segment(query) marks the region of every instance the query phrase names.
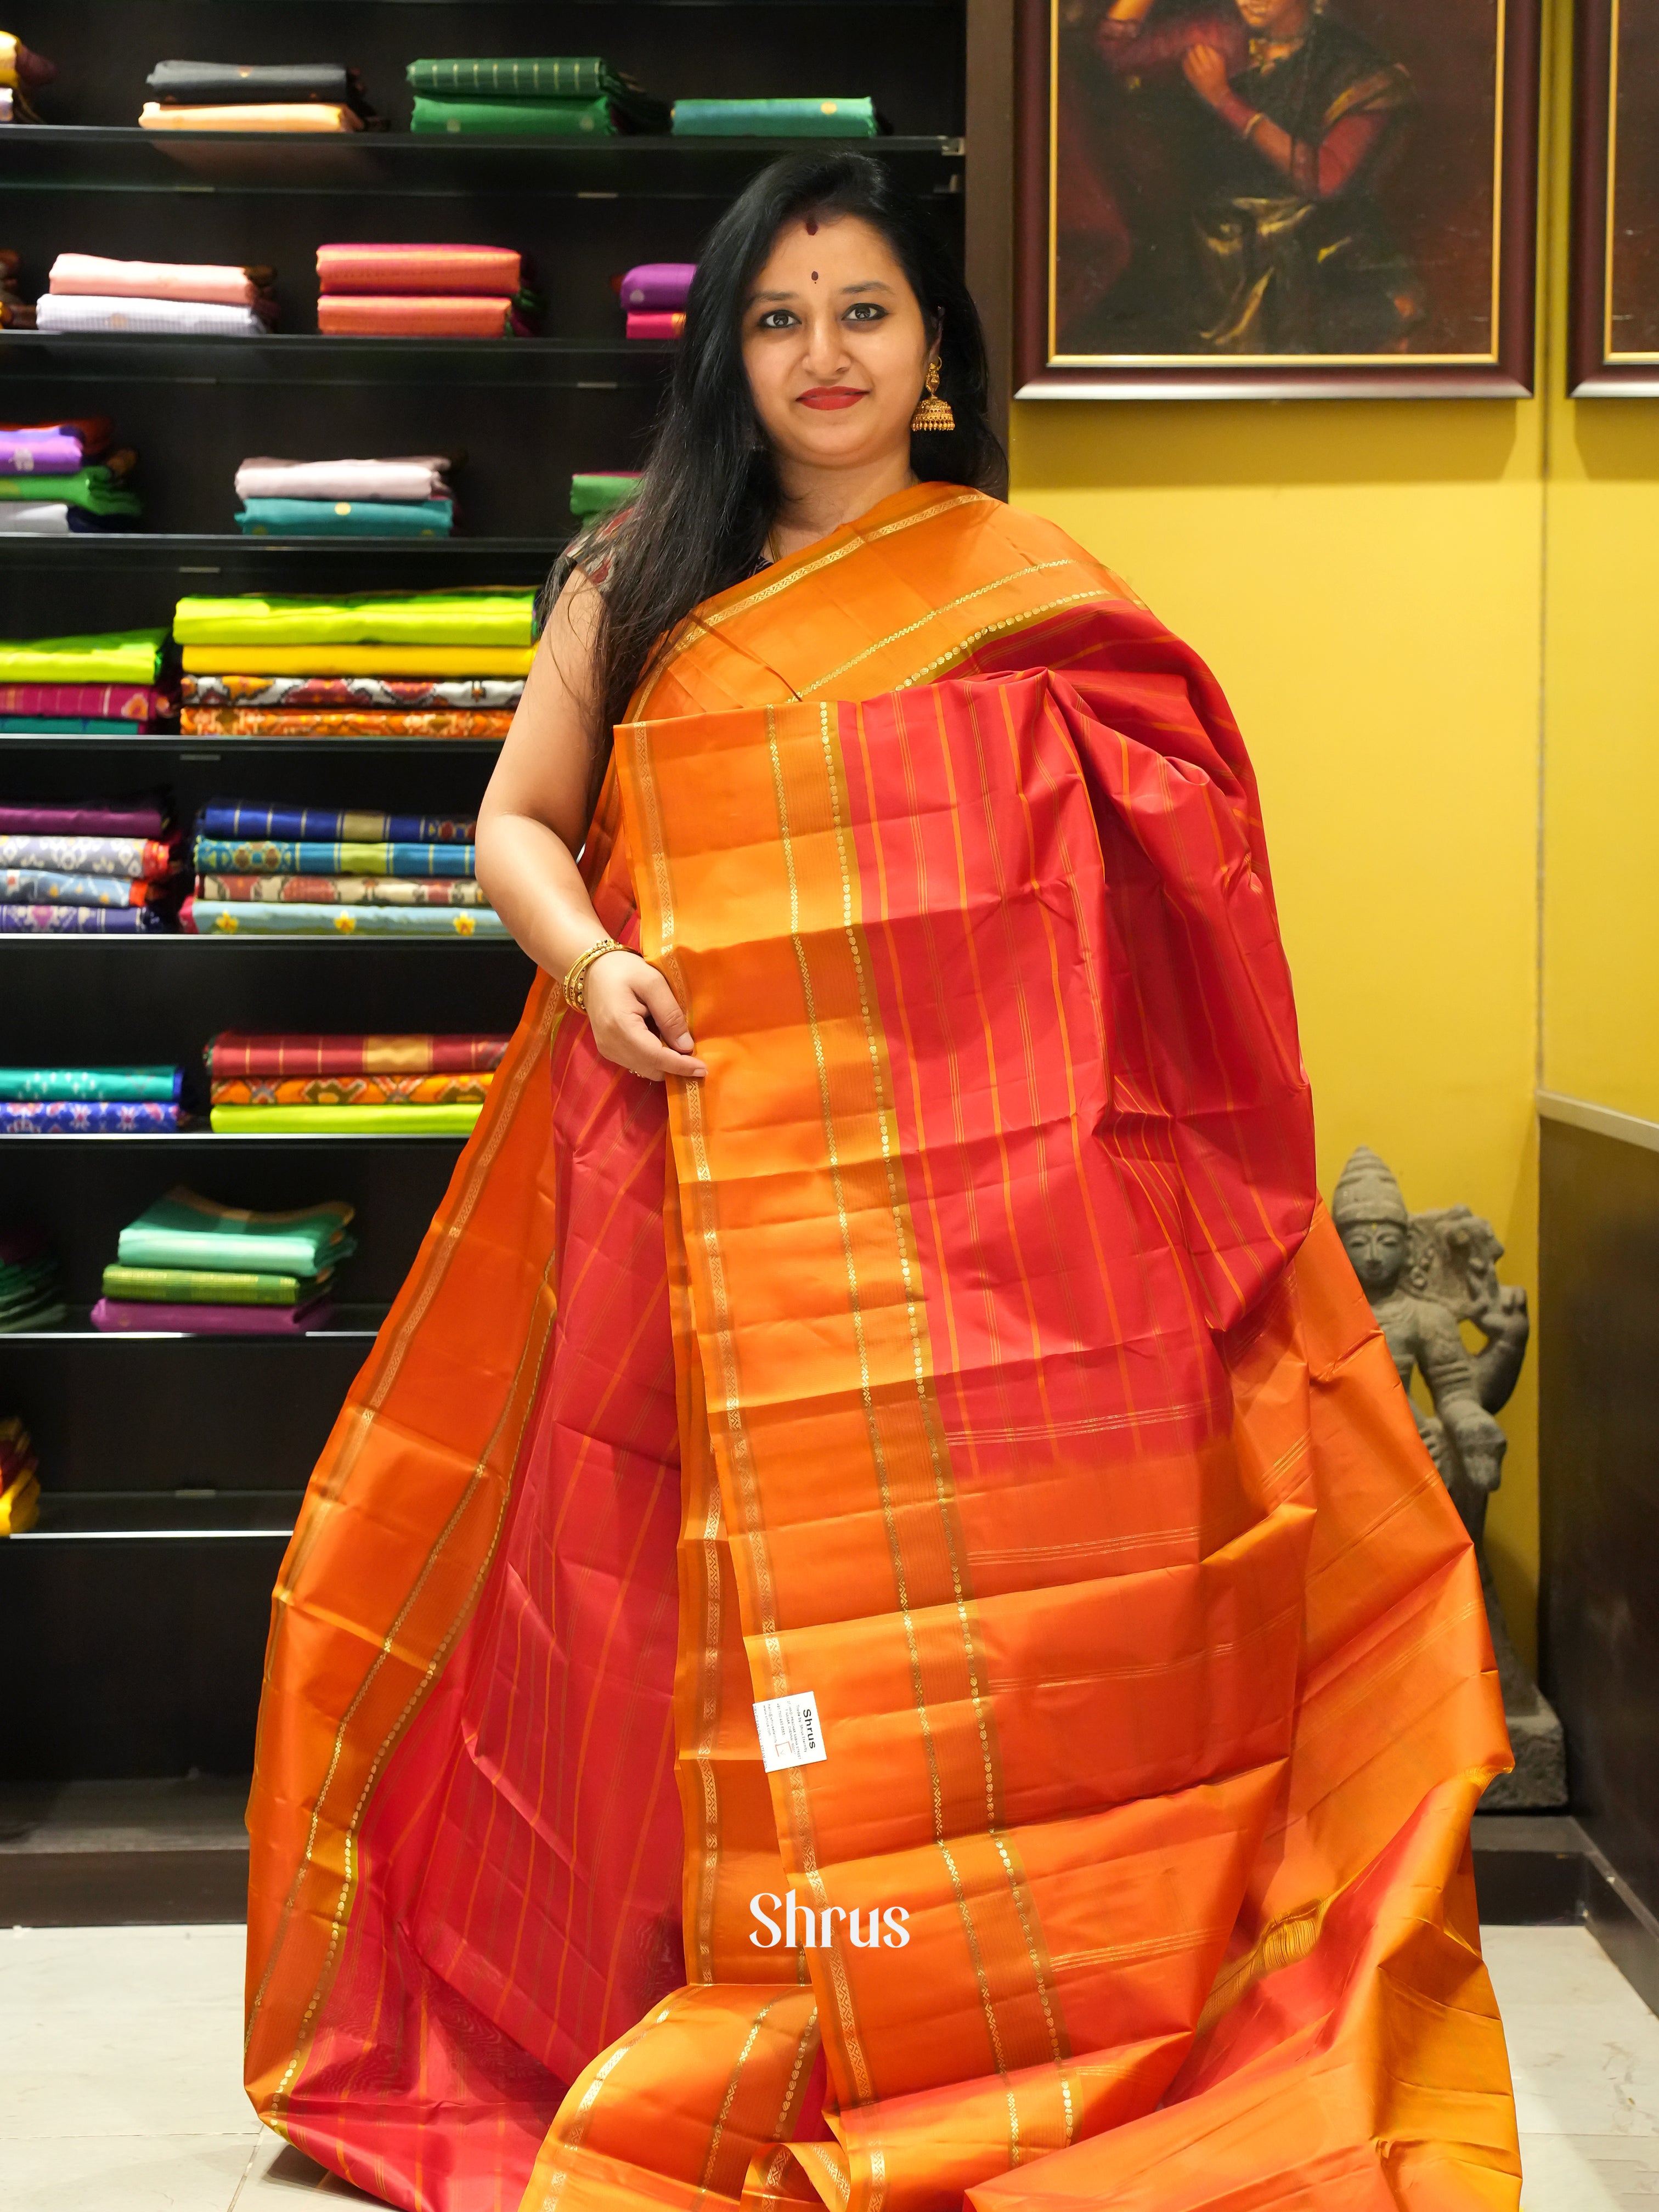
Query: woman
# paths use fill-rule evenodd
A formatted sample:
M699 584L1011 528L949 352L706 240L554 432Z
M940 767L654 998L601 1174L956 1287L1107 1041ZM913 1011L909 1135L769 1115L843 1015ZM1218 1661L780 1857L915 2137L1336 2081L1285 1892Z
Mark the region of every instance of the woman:
M415 2212L639 2206L1018 2207L1052 2194L1103 2203L1516 2202L1516 2154L1501 2033L1479 1955L1466 1842L1472 1805L1507 1755L1474 1561L1313 1186L1309 1109L1248 763L1213 681L1121 586L1058 531L990 497L982 342L961 281L871 160L836 153L767 171L718 225L700 264L668 411L634 507L570 568L480 823L483 879L544 972L447 1200L320 1463L277 1589L253 1802L247 2081L263 2116L343 2176Z
M1357 33L1322 12L1321 0L1249 0L1152 19L1155 0L1115 0L1095 27L1094 50L1114 79L1133 91L1167 82L1183 85L1188 109L1178 132L1181 197L1177 209L1150 208L1145 249L1161 247L1170 270L1131 270L1125 291L1160 292L1183 325L1171 337L1179 348L1255 355L1401 351L1427 310L1419 274L1389 235L1376 200L1377 188L1400 155L1415 100L1410 76Z

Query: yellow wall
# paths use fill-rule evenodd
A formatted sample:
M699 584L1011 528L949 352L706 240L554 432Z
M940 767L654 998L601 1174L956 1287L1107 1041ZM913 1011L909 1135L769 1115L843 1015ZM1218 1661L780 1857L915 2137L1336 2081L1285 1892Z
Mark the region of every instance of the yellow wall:
M1539 1056L1540 787L1546 667L1550 683L1550 1082L1659 1115L1659 930L1635 960L1640 1036L1587 981L1629 925L1631 881L1641 872L1644 923L1659 918L1659 842L1630 793L1659 786L1659 738L1647 711L1625 714L1639 659L1648 710L1659 680L1659 606L1617 544L1638 523L1658 539L1659 411L1624 403L1628 428L1593 427L1591 412L1544 396L1522 402L1018 404L1012 434L1013 498L1058 521L1125 577L1211 663L1227 690L1255 759L1319 1122L1321 1184L1328 1193L1352 1146L1367 1142L1389 1160L1414 1208L1466 1202L1491 1218L1509 1251L1502 1273L1537 1294L1535 1085ZM1510 1449L1488 1525L1492 1562L1517 1645L1534 1650L1538 1547L1535 1352L1504 1419ZM1565 131L1546 131L1540 320L1559 329L1564 276ZM1560 349L1546 340L1539 392L1560 386ZM1608 610L1629 619L1621 652L1607 651ZM1618 866L1606 868L1609 819L1618 822Z

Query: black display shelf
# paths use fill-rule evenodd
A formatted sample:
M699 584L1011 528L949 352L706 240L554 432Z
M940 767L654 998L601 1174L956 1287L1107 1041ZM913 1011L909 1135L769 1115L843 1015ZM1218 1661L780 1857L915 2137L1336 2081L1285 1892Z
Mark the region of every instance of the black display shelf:
M213 1540L288 1539L297 1516L298 1497L292 1491L223 1492L198 1487L148 1493L91 1492L42 1495L38 1525L15 1540L26 1544L137 1539Z
M263 571L289 567L334 565L358 574L371 562L377 574L393 574L400 587L417 589L438 586L453 571L487 572L466 580L518 587L541 580L569 540L569 533L542 538L410 538L325 536L278 538L246 536L239 532L149 532L137 529L116 532L73 532L61 538L0 532L0 574L45 562L56 569L88 569L104 574L120 570L152 571L161 566L171 573L218 577L234 568ZM285 580L277 588L307 587L296 580ZM274 581L267 572L259 581Z
M347 1340L363 1343L371 1342L386 1316L386 1306L337 1302L328 1326L292 1334L251 1332L242 1334L172 1329L105 1331L91 1326L88 1307L70 1308L64 1321L51 1328L5 1331L0 1338L5 1347L70 1344L105 1346L187 1341L219 1349L289 1346Z
M385 757L392 747L419 744L423 757L463 761L493 760L503 741L492 738L395 739L363 735L278 737L197 736L150 732L126 735L105 733L44 735L0 732L0 758L63 757L73 760L108 756L131 767L140 753L158 763L217 763L234 767L269 755L295 762L304 759L374 761ZM363 781L373 779L372 764ZM293 780L285 764L284 778Z
M447 190L551 192L579 198L624 194L727 201L760 162L781 154L836 148L869 153L899 167L910 190L957 191L966 143L957 135L899 135L844 139L766 136L688 137L635 134L565 139L374 132L339 136L145 131L134 125L46 124L15 128L8 134L0 191L297 193L333 195Z
M181 387L279 382L318 386L402 383L422 386L526 385L550 391L657 391L675 349L671 342L592 343L544 337L459 340L341 336L309 331L278 331L262 337L7 331L0 333L0 376L100 384L159 382Z

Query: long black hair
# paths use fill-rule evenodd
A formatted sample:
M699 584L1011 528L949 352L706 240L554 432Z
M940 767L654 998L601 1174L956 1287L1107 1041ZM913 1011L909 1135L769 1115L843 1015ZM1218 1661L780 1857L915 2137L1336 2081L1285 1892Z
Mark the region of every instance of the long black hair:
M968 484L1000 496L1006 490L1006 458L987 418L988 374L982 326L961 273L916 205L896 189L884 162L866 155L839 150L783 157L755 177L709 234L698 262L670 388L640 487L624 513L572 547L549 583L552 591L575 564L603 575L595 667L600 757L653 654L696 605L754 571L782 500L775 460L755 410L740 349L744 306L781 228L805 215L860 217L884 238L903 270L928 325L937 327L942 392L956 416L954 430L912 432L912 466L918 478Z

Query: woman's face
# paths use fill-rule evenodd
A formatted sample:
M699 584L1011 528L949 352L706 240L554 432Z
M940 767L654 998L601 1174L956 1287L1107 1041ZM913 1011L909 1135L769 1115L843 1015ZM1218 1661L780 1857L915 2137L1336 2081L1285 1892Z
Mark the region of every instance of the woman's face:
M865 466L908 454L908 422L922 389L933 340L902 270L880 233L859 217L807 218L793 222L780 234L744 306L742 327L743 356L760 422L782 461L816 468Z

